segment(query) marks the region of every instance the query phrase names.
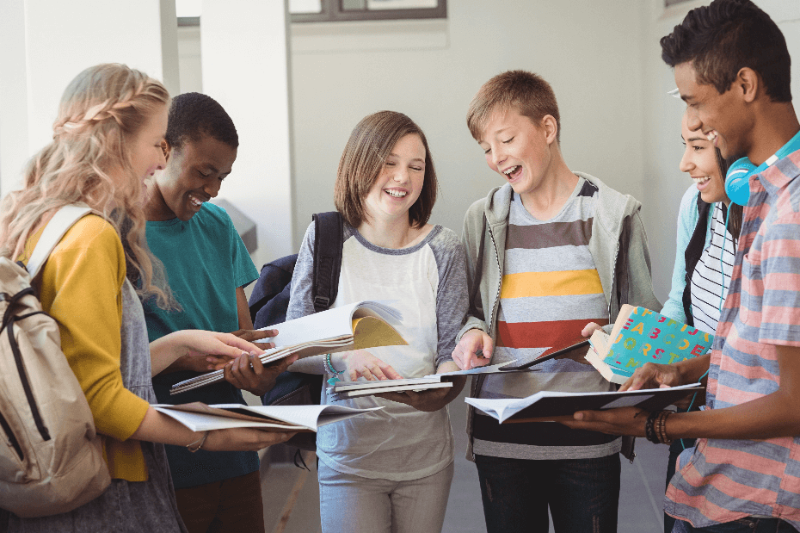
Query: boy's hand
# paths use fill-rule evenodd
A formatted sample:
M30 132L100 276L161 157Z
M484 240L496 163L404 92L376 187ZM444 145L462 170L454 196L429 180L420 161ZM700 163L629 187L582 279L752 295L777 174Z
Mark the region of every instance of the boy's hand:
M232 332L232 334L249 342L254 342L263 339L277 336L278 332L277 330L257 330L239 329L239 330ZM258 346L265 350L274 348L274 343L268 342L269 343L262 342L258 342Z
M602 326L596 323L592 322L586 325L581 332L581 336L585 338L591 337L594 332L598 330L602 330Z
M259 397L263 395L274 387L277 376L286 370L289 365L296 361L298 357L295 353L288 357L265 366L257 355L242 356L235 360L231 361L224 366L224 375L226 380L237 388L245 390Z
M453 360L461 370L467 370L486 365L490 362L493 350L493 343L491 337L484 332L478 329L472 329L463 335L452 353Z

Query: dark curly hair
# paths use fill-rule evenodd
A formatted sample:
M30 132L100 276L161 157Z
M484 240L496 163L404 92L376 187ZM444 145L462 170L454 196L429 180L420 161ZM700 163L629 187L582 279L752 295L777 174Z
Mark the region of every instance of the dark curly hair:
M773 102L791 102L791 61L784 36L774 21L750 0L715 0L709 5L691 10L673 32L661 39L662 59L671 67L687 62L692 62L699 83L714 85L720 94L725 93L735 80L740 69L747 67L758 73L763 80L766 92Z
M238 148L239 142L237 132L232 120L222 106L214 99L201 93L191 92L174 97L169 111L168 124L165 140L174 149L180 149L187 140L197 143L205 134L234 148Z

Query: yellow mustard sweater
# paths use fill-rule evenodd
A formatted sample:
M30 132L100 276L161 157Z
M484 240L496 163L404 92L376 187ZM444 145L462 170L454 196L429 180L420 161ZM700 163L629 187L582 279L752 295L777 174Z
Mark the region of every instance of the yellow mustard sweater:
M39 294L43 309L59 323L62 349L85 394L93 415L97 431L103 436L104 454L112 478L133 481L147 481L147 468L139 441L128 440L141 424L150 404L124 387L120 367L122 308L122 287L126 274L125 256L121 241L113 226L98 215L89 215L84 217L69 230L50 256L41 274L34 283ZM43 227L26 242L25 257L29 257L41 235Z

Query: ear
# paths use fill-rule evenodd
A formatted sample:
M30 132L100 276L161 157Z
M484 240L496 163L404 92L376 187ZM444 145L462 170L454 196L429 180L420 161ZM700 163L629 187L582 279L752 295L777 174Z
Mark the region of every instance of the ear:
M556 120L553 116L548 114L543 117L541 121L541 126L545 133L547 143L551 144L556 141L558 134L558 124Z
M748 67L743 67L737 74L734 84L734 89L737 90L746 103L752 103L758 96L759 91L760 91L761 79L757 72Z
M171 154L172 148L170 144L164 139L161 143L161 148L164 155L166 161L168 162Z

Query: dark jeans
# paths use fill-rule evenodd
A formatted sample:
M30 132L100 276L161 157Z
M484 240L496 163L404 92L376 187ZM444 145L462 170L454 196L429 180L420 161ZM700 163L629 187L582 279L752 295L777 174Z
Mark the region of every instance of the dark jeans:
M265 529L263 513L263 506L259 470L249 474L199 486L175 490L176 498L179 511L190 533L264 533Z
M488 533L545 533L549 531L548 510L549 506L556 532L569 533L615 533L617 529L618 507L620 484L620 461L618 453L603 458L564 460L544 460L538 461L500 458L476 455L476 461L481 489L486 523Z
M797 530L788 523L778 519L771 519L755 518L749 517L722 524L700 528L695 528L685 521L676 521L676 527L675 531L681 533L691 533L695 532L704 533L797 533Z
M676 471L676 466L677 458L684 449L688 449L695 446L696 439L688 438L686 439L678 439L672 442L669 448L669 457L667 466L666 483L666 489ZM671 533L673 530L675 519L664 512L664 533Z

